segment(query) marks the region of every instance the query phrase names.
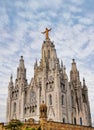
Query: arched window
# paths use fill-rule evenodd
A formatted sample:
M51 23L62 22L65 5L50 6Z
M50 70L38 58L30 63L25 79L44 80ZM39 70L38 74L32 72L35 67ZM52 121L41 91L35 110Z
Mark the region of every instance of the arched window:
M52 105L52 95L50 93L49 98L49 105Z
M80 116L80 125L82 125L82 118Z
M13 112L16 112L16 102L14 102L14 105Z
M35 112L34 107L33 105L32 108L32 112Z
M63 123L65 123L65 118L63 118Z
M62 95L61 100L62 101L62 105L64 105L64 95Z
M26 109L25 107L24 112L26 115Z
M12 97L14 97L14 92L12 92Z
M74 118L74 123L76 126L76 118Z

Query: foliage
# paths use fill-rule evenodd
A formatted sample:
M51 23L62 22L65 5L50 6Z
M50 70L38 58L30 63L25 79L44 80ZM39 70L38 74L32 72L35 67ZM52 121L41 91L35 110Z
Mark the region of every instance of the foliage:
M8 130L21 130L21 126L23 125L21 121L17 120L13 120L15 119L11 120L7 126L5 128ZM36 128L34 128L26 127L25 130L41 130L41 128L40 127Z
M16 120L13 119L13 121L12 119L6 127L7 130L20 130L20 126L24 125L20 122L22 121Z
M36 130L41 130L41 127L40 127Z

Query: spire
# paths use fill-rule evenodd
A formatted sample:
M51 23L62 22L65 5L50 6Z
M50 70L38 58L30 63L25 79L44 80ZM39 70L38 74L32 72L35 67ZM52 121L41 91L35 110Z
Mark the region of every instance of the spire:
M36 66L37 64L37 57L36 59Z
M87 87L85 82L85 78L83 78L83 89L87 91Z
M85 83L85 78L83 78L83 86L87 85Z
M36 59L35 66L39 65L37 63L37 57Z
M38 66L42 66L39 68L45 68L46 72L47 71L51 70L49 71L54 70L56 69L54 68L58 68L58 63L56 63L58 59L57 56L55 47L54 43L50 40L49 36L49 32L52 30L47 28L46 29L44 32L41 32L46 35L45 38L46 36L45 40L42 45L42 51L41 55L42 53L41 64Z
M24 63L23 56L21 56L19 67L20 68L25 68Z
M10 83L13 83L13 77L11 73L10 79Z
M61 59L61 68L63 68L63 61Z
M10 86L12 89L13 85L13 77L11 73L9 84L9 88Z
M72 59L72 69L70 70L75 71L77 71L76 62L75 64L75 59Z
M79 71L77 69L76 63L74 58L72 61L72 65L70 73L70 80L73 82L77 82L75 83L80 82L79 75Z
M38 65L37 62L37 57L34 65L34 69L36 69Z
M19 63L19 67L17 69L17 79L26 79L26 69L25 68L23 56L21 56Z
M68 77L66 73L66 67L64 65L64 78L65 80L69 78Z

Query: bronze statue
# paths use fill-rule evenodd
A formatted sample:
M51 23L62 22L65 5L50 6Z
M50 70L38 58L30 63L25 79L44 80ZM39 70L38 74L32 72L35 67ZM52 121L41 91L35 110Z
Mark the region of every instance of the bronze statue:
M45 36L47 41L48 38L49 40L49 31L51 31L51 29L45 28L47 29L43 32L41 33L43 34L47 34Z

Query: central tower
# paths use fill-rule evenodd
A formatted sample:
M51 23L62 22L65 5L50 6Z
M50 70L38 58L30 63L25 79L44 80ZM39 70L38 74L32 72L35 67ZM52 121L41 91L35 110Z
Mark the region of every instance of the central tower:
M41 104L43 100L44 102L47 106L47 114L48 120L62 121L68 120L67 117L67 105L66 101L67 97L66 91L68 86L68 80L67 75L65 70L65 66L64 68L63 65L62 61L60 66L59 60L57 56L55 46L52 41L51 41L49 37L49 32L52 30L47 28L46 29L44 32L41 33L45 34L45 39L42 45L41 55L41 59L38 67L37 61L36 63L35 61L34 71L34 82L35 80L39 87L39 104Z

